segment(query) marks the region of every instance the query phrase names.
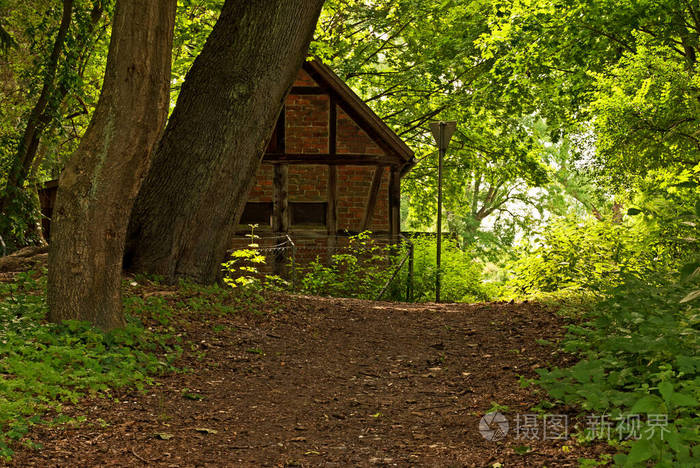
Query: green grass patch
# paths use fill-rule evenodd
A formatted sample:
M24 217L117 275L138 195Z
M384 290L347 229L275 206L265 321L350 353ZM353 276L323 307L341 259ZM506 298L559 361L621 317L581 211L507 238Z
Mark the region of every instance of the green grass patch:
M18 276L14 283L0 284L0 458L9 458L12 454L12 447L20 441L29 446L36 445L25 437L32 425L42 423L59 423L67 419L60 415L62 404L76 402L83 396L89 394L109 396L110 390L123 387L142 389L151 383L154 375L174 370L173 363L179 348L165 326L169 325L172 309L159 297L147 301L134 297L125 297L128 325L123 329L105 333L83 322L69 321L59 325L46 322L45 277L31 278L37 274L30 272ZM151 316L164 327L146 327L137 316L141 317ZM56 416L49 421L43 420L49 411Z

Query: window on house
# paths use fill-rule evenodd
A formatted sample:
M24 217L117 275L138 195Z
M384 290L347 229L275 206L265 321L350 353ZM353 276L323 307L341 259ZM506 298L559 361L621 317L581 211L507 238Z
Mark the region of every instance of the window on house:
M300 226L325 226L326 222L327 202L289 202L290 225ZM253 224L257 224L261 226L270 226L273 213L273 203L269 202L248 202L246 204L239 224L244 225Z
M290 202L289 205L291 218L289 223L292 225L315 225L325 226L326 222L327 202Z
M272 202L248 202L246 204L239 224L247 225L250 224L257 224L263 226L270 226L270 221L273 211L273 206Z

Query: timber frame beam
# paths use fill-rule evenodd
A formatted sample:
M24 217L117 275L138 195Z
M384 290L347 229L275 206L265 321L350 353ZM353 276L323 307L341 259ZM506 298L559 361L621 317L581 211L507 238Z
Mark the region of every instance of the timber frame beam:
M374 166L381 165L388 165L396 162L387 160L380 156L372 155L348 154L314 153L288 153L284 154L280 153L266 153L262 161L264 163L311 164L340 165L370 165Z
M360 231L366 231L371 223L374 213L378 195L384 171L384 166L377 166L374 171L373 177L369 191L367 203L364 215L361 224Z

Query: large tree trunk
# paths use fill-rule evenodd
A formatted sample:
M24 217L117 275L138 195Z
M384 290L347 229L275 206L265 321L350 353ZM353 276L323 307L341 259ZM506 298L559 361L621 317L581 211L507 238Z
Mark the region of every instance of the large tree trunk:
M306 54L324 0L226 0L220 16L201 53L195 61L184 82L174 111L154 156L153 162L136 201L130 223L125 256L125 267L130 270L161 275L169 281L181 276L205 283L214 282L220 270L266 144L288 91Z
M176 0L123 1L119 0L116 7L104 81L99 101L88 129L61 175L52 224L49 257L48 295L50 320L57 322L68 319L87 320L106 330L122 326L124 322L121 306L120 293L123 250L128 219L152 150L162 131L167 114L169 96L170 64Z

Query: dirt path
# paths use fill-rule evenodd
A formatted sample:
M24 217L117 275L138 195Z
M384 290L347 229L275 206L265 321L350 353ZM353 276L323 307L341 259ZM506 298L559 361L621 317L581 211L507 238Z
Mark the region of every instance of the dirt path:
M562 360L551 345L537 343L537 339L557 340L561 335L562 319L534 304L410 305L348 300L295 297L286 299L285 310L271 316L201 318L190 323L189 337L207 354L198 361L191 352L188 364L195 372L164 377L145 394L135 392L119 395L119 402L93 398L68 411L74 415L85 414L88 421L79 427L36 428L31 437L45 446L41 452L21 451L14 460L15 466L235 466L492 466L497 462L507 466L577 466L576 459L601 452L601 446L580 447L572 441L517 441L512 433L516 413L525 413L543 397L519 386L520 376L534 377L533 369ZM509 407L504 411L511 424L511 432L503 442L487 441L478 431L479 420L494 402Z

